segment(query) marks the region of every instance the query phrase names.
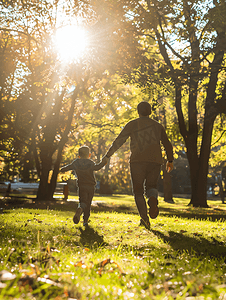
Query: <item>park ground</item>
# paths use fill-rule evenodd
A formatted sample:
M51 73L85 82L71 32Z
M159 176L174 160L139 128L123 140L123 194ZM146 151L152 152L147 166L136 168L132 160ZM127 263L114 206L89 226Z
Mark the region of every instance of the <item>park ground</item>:
M226 300L226 206L216 197L208 201L209 208L195 208L188 206L189 198L174 197L175 204L166 203L161 196L159 200L160 214L156 219L151 221L151 230L139 226L139 218L132 196L121 195L95 196L93 203L89 227L85 228L81 223L77 225L73 224L72 220L77 204L77 196L69 196L70 201L56 200L48 202L24 201L13 198L9 201L0 200L0 299L31 299L35 300L48 299L60 300L65 299L170 299L222 299Z

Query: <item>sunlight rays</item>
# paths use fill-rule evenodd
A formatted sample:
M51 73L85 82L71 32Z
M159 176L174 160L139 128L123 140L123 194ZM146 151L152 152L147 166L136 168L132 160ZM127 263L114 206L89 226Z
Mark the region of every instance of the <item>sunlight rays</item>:
M58 29L54 38L54 42L59 55L60 60L64 62L69 62L79 60L84 54L87 48L88 44L88 40L85 29L75 25L68 25Z

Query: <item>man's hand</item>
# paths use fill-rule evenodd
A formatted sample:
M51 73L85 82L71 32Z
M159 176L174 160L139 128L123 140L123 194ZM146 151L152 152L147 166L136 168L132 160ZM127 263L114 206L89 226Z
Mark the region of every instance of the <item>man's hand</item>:
M104 156L102 159L102 163L103 161L105 165L108 163L109 159L108 157Z
M166 171L169 173L173 170L174 166L173 167L173 162L171 162L167 161L166 166Z

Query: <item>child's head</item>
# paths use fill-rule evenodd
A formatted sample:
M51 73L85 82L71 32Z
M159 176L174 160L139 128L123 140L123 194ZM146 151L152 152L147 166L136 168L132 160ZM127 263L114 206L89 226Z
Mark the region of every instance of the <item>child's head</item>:
M85 158L89 158L90 154L89 151L89 147L87 146L81 146L78 151L79 157L85 159Z
M139 103L137 107L138 114L141 116L149 116L151 113L151 106L148 102L144 101L143 101Z

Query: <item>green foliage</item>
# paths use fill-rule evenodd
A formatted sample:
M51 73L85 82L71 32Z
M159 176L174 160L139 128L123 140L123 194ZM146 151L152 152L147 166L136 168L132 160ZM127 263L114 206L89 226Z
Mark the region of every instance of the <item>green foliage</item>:
M120 77L116 76L108 77L106 74L103 79L97 81L93 87L89 89L88 94L81 99L77 101L77 109L75 119L78 125L77 129L70 138L65 149L62 164L67 164L77 157L78 148L84 144L90 147L91 153L91 158L95 161L99 161L115 138L120 132L125 124L130 120L138 117L136 109L138 103L143 100L149 98L149 95L140 89L130 85L126 85L122 83ZM127 142L110 161L110 166L104 170L96 173L97 179L102 183L107 180L102 178L104 174L108 177L107 182L115 193L131 193L130 183L129 160L129 146Z
M214 134L214 123L218 115L226 113L226 104L225 91L226 87L225 74L225 22L220 22L224 15L225 7L225 1L206 1L202 0L186 1L181 0L175 1L155 1L131 2L130 7L126 6L128 1L124 1L125 19L128 13L133 22L135 36L139 37L144 50L143 54L147 60L150 56L150 65L144 66L144 73L140 72L138 67L132 74L132 80L139 84L152 85L155 80L167 88L167 83L172 84L175 89L175 106L180 130L187 152L190 167L192 190L192 204L206 206L206 190L208 167L211 145L211 139ZM161 58L152 54L154 47L158 48ZM147 77L143 82L143 74Z
M0 26L0 62L2 67L0 71L1 98L0 105L0 140L2 160L8 160L5 166L5 171L9 171L7 179L12 179L15 173L19 173L29 179L27 170L36 166L38 175L41 179L43 191L53 191L64 145L71 139L67 146L64 162L70 161L74 156L79 145L85 143L89 145L92 151L94 160L99 160L125 123L136 116L136 105L141 99L152 102L154 110L153 116L164 125L177 150L181 147L186 147L191 169L193 191L205 185L210 147L210 140L217 140L219 133L218 115L225 113L225 24L224 19L225 5L224 1L215 1L193 0L188 2L183 0L145 1L74 1L54 2L38 1L1 1ZM53 39L57 28L80 22L84 26L89 38L89 45L80 58L66 63L60 60ZM114 176L111 180L115 186L122 187L116 191L128 190L128 166L122 160L128 157L128 149L122 148L118 153L112 168ZM206 203L204 186L203 190L202 205ZM124 84L129 82L136 84L139 88ZM220 133L225 131L223 121ZM223 153L219 152L218 160L222 158ZM205 165L205 171L198 168ZM200 162L204 156L206 162ZM182 145L181 135L184 141Z
M100 98L103 104L108 101L110 96L101 87L97 87L99 79L105 78L104 74L114 73L125 66L122 59L130 57L130 61L134 66L138 66L141 49L138 39L131 39L127 32L132 26L131 20L125 24L122 19L114 19L122 14L120 2L114 11L110 3L101 1L86 3L79 1L72 3L66 0L63 6L60 2L53 3L38 1L6 2L1 3L2 10L1 17L1 62L14 61L2 69L1 82L4 88L1 97L2 113L3 117L0 126L1 142L5 152L16 153L22 171L26 170L23 161L29 152L33 154L31 164L35 162L37 173L40 178L40 186L43 191L53 190L56 179L63 148L69 136L72 136L84 115L86 116L86 122L90 122L93 112L97 113L100 108L98 99L93 109L86 113L84 109L85 104L96 98ZM61 62L54 46L53 37L58 27L74 24L75 23L82 23L89 35L89 46L82 57L66 63ZM89 134L88 139L97 138L100 130L94 129ZM113 113L109 117L106 129L108 130ZM119 117L125 113L122 108ZM45 192L39 196L48 197ZM52 174L50 168L54 169ZM129 52L133 56L128 56ZM102 119L98 121L106 121Z
M216 118L215 123L214 132L212 142L212 150L210 158L210 167L216 171L216 173L220 173L222 169L222 168L225 164L225 160L226 142L226 133L225 135L226 121L225 114L221 114Z

